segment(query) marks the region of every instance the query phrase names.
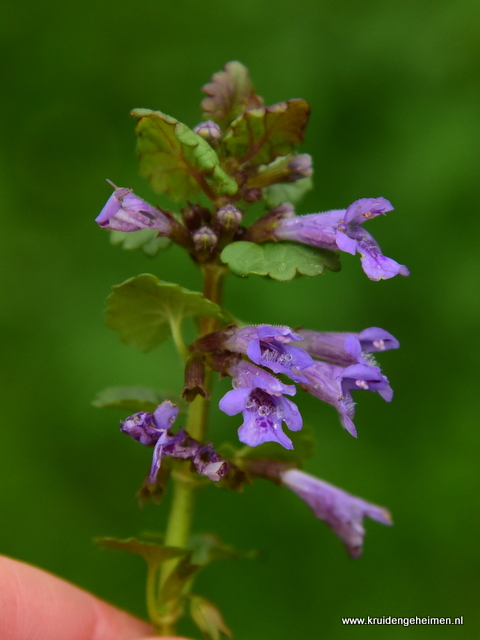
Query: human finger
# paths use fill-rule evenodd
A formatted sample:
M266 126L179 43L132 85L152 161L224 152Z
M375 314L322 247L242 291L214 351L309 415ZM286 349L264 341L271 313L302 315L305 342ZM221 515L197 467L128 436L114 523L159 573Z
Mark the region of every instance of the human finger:
M97 640L139 640L152 633L152 627L146 623L119 609L97 598L91 594L53 575L27 564L0 555L0 638L7 638L11 640Z

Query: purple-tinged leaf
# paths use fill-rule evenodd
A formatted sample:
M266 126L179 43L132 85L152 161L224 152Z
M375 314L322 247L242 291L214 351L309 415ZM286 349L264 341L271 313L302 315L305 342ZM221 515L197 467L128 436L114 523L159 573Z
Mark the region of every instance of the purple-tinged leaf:
M302 99L295 99L247 111L233 122L224 139L227 150L242 163L248 162L254 166L268 164L278 157L286 155L294 151L295 146L300 145L303 141L310 110L308 103Z
M204 110L203 119L211 119L218 123L222 129L226 129L232 121L248 109L253 109L262 105L263 101L261 97L255 94L249 75L248 69L238 61L231 61L226 64L224 70L214 73L210 82L202 87L203 92L208 96L203 99L201 105Z

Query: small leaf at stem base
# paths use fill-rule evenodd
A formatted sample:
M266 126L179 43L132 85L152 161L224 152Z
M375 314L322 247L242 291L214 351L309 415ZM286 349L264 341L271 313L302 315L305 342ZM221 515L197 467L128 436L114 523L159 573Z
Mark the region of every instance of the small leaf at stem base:
M219 610L213 603L197 595L191 595L189 599L190 601L190 616L197 626L208 640L221 640L221 634L232 639L232 634L229 628L227 627Z

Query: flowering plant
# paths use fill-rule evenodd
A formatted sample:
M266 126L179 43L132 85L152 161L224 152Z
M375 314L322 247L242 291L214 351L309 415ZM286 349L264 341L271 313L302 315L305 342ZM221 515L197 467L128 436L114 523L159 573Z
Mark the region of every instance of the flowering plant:
M332 333L270 324L271 317L256 325L245 325L220 306L224 281L229 272L242 277L255 274L283 281L340 270L339 252L360 253L363 270L372 281L409 273L406 267L383 255L377 241L361 226L367 221L394 209L385 198L361 198L343 209L297 216L293 206L311 186L312 162L309 155L295 152L304 139L310 106L300 98L265 107L253 88L246 67L236 61L230 62L204 86L203 122L192 129L159 111L135 109L141 175L147 178L153 190L183 204L178 213L151 205L127 188L116 187L96 220L99 226L111 230L113 241L154 254L173 242L184 248L203 274L203 292L193 292L145 273L114 287L107 301L107 325L125 342L147 352L172 337L185 370L184 387L173 397L163 397L156 391L137 388L127 401L138 410L121 421L121 431L143 445L153 448L151 467L139 492L141 502L150 499L158 502L172 483L173 499L166 533L161 541L151 539L103 540L104 545L140 554L148 561L147 602L150 618L158 633L173 634L178 620L187 610L205 637L214 640L231 633L215 605L191 591L198 570L213 560L237 553L211 535L191 536L194 495L198 487L213 483L227 490L241 491L244 484L261 477L293 490L339 537L352 557L360 557L365 532L363 522L365 516L387 525L391 523L390 513L300 470L311 449L298 405L292 400L298 387L336 408L342 427L356 438L354 391L369 390L390 402L394 393L372 354L399 347L398 341L386 330L374 327L351 333ZM207 430L211 391L215 374L231 378L233 388L219 401L219 409L228 416L243 415L237 434L242 447L220 447L208 439ZM119 388L99 396L96 405L117 405L126 399ZM197 336L191 344L185 343L183 323L188 316L197 319ZM246 211L257 202L266 210L250 225L243 224ZM226 432L236 422L225 417Z

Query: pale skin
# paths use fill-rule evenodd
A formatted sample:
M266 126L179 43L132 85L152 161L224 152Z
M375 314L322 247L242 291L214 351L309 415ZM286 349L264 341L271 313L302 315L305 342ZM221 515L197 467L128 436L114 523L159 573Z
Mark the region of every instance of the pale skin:
M59 578L37 568L4 556L0 556L0 638L13 640L188 640L184 638L163 637L155 636L151 626L127 613L118 609L87 592Z

